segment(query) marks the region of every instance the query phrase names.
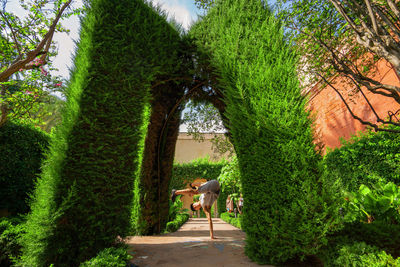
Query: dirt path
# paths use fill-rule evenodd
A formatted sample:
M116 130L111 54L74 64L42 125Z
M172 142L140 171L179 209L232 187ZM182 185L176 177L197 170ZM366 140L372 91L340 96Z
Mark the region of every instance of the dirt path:
M260 266L252 262L244 254L244 244L245 234L239 229L232 226L217 218L213 218L214 232L217 239L212 241L209 239L209 227L207 219L200 218L198 219L191 219L186 223L176 232L158 236L130 237L127 242L130 247L130 252L134 255L133 266L145 267L160 266L177 267L181 266L190 267L221 267Z

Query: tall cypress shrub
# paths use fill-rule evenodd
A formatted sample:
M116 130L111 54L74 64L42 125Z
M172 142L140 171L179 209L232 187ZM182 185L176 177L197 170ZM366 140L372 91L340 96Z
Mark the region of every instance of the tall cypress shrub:
M315 254L320 246L325 243L325 233L330 229L329 212L322 197L320 156L316 153L312 135L311 122L305 109L305 99L301 96L296 71L296 59L284 37L281 25L273 16L265 1L257 0L225 0L216 2L209 12L191 31L200 49L210 54L210 63L215 70L214 75L218 80L218 89L223 93L226 106L226 115L229 120L229 127L238 159L242 181L244 200L243 228L247 235L245 252L250 258L260 263L281 263L293 257Z
M162 75L162 64L168 64L171 53L168 34L164 30L164 21L142 0L92 0L87 14L83 21L71 81L68 87L66 108L63 113L63 120L51 144L49 156L43 168L43 173L34 196L32 211L27 222L27 233L23 239L23 265L28 266L76 266L95 255L100 251L116 242L118 237L124 237L130 230L133 198L134 182L140 168L146 130L149 117L150 88L156 77Z
M0 211L4 210L13 215L20 213L26 213L30 210L27 202L28 196L33 192L36 181L40 173L41 162L48 147L50 136L45 132L32 126L18 122L7 121L0 129Z

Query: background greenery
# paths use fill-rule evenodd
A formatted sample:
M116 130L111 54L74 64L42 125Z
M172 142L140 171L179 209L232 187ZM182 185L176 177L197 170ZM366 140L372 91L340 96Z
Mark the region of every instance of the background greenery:
M202 158L196 159L188 163L175 163L173 168L172 177L170 184L170 191L173 189L182 189L186 188L187 184L190 183L199 178L201 179L212 180L214 179L217 180L221 172L221 170L227 163L227 161L223 159L217 162L209 160L209 157Z
M393 182L400 185L400 134L384 132L375 132L369 131L353 137L347 141L342 140L342 147L329 151L324 158L325 167L329 170L329 180L338 180L342 183L345 190L352 191L357 191L361 184L371 186L380 181L385 182Z
M50 136L38 128L28 124L17 122L8 121L3 127L0 127L0 210L6 210L14 216L20 213L25 213L29 211L28 196L32 193L38 177L41 171L41 162L45 155L50 141Z

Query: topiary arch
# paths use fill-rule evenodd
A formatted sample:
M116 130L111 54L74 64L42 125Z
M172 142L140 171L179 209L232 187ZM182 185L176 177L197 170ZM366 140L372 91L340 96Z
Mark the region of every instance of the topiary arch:
M313 253L323 242L324 235L331 225L321 223L326 217L318 185L320 177L319 158L312 143L311 123L304 109L304 100L301 96L295 70L296 59L285 40L279 22L274 19L268 7L261 0L218 0L208 14L193 27L188 35L182 35L154 8L142 0L91 0L88 13L83 22L62 125L57 129L34 198L27 224L27 233L23 239L23 261L26 266L76 266L130 233L145 234L160 233L165 226L168 215L168 189L180 119L181 104L184 97L195 97L212 102L219 110L234 144L242 174L245 204L244 228L247 234L246 252L254 261L276 263L294 256Z

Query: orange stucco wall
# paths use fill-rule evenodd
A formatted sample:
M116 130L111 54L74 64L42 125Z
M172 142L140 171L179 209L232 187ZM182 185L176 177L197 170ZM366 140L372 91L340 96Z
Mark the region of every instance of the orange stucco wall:
M178 135L175 151L175 156L174 161L180 163L186 163L194 160L199 158L203 158L209 156L211 161L217 161L223 158L227 159L227 154L222 155L214 151L211 140L215 134L203 133L204 141L194 140L192 136L186 133L182 132ZM225 134L216 134L222 136Z
M338 94L329 86L321 89L319 83L308 92L309 98L308 107L312 112L315 117L315 125L317 140L323 143L326 147L335 148L340 146L340 138L347 139L358 132L366 129L366 127L353 118ZM339 77L330 82L342 93L354 114L364 120L376 122L376 117L360 93L354 95L349 97L348 92L354 89L354 85L347 82ZM390 98L383 96L374 94L368 91L364 87L363 91L379 116L383 119L387 118L388 111L395 112L400 109L400 105ZM371 77L386 84L396 85L400 85L399 78L389 64L382 60L377 62L376 69Z

